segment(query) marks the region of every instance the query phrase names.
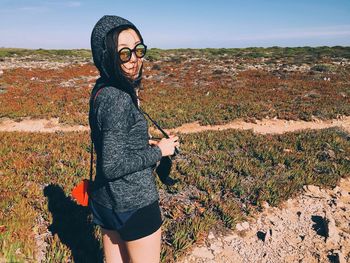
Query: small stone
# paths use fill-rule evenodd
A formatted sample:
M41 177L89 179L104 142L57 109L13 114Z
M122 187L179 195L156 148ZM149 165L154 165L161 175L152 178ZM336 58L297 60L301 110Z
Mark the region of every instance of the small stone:
M334 193L338 193L341 192L342 189L338 186L337 186L332 189Z
M224 241L225 242L229 243L230 242L236 238L236 236L234 235L230 235L228 236L223 239Z
M294 255L288 255L288 254L284 256L283 257L284 262L298 262L296 260L296 256Z
M219 255L221 256L223 260L220 262L231 263L239 263L248 262L244 260L243 259L242 255L240 255L240 253L231 247L229 248L225 248L223 252Z
M270 242L271 240L272 230L270 229L271 230L267 231L264 239L264 242Z
M307 188L310 192L315 193L319 193L320 190L318 186L310 185L308 185Z
M239 231L243 231L249 229L249 223L245 221L246 222L238 223L236 226L236 230Z
M222 252L223 250L222 246L222 242L216 242L212 244L211 244L210 248L213 252L214 254L218 254Z
M202 258L210 259L214 259L214 256L210 250L206 247L196 247L193 251L192 253L195 257Z
M350 195L349 191L347 191L343 189L340 190L340 195L344 197L349 197Z
M208 239L214 239L215 237L213 233L211 232L209 232L208 237Z
M340 241L340 237L339 232L335 224L335 221L333 217L329 217L328 226L328 236L326 242L327 247L331 249L333 249L338 246L339 246Z
M242 223L242 226L244 229L248 229L249 227L249 223L246 221Z

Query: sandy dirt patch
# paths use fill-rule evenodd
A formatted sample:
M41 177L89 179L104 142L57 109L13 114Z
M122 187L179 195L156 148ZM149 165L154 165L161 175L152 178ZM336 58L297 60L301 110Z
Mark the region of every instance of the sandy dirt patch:
M227 124L221 125L212 125L202 126L197 122L189 123L173 129L163 129L168 133L194 133L211 130L217 130L236 129L245 130L252 129L255 133L264 134L281 134L286 132L290 132L307 129L321 129L338 126L343 128L348 132L350 132L350 116L345 116L338 119L328 120L323 120L315 119L309 122L300 120L296 121L290 120L290 121L278 119L268 119L258 120L254 123L246 122L240 119L235 120ZM21 122L16 122L8 118L3 118L0 122L0 131L16 131L33 132L80 131L89 131L89 126L78 125L72 126L59 123L59 118L43 119L36 119L24 118ZM149 130L159 134L159 132L155 127L151 126Z
M340 184L333 189L324 189L312 185L304 186L303 193L282 203L277 207L270 207L265 203L263 212L249 217L247 221L237 224L235 230L226 235L215 235L210 231L205 243L196 246L179 263L188 263L201 262L220 263L267 262L271 263L290 262L306 262L310 263L317 262L336 262L343 263L350 262L350 177L340 180Z

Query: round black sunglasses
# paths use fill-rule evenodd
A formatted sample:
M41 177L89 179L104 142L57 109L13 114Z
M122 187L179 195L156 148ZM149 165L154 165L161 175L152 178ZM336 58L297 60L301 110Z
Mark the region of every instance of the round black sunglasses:
M119 57L122 63L126 63L127 62L131 59L132 53L133 52L135 53L136 57L140 58L144 57L146 53L147 47L145 44L141 43L139 43L132 49L125 47L118 51Z

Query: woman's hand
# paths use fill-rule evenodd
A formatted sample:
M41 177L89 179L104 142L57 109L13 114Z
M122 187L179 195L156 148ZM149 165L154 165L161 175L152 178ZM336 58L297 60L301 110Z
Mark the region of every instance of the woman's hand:
M161 149L162 155L163 156L170 156L174 154L175 148L177 146L179 146L178 137L179 136L173 135L169 135L169 138L162 138L157 144L157 146Z

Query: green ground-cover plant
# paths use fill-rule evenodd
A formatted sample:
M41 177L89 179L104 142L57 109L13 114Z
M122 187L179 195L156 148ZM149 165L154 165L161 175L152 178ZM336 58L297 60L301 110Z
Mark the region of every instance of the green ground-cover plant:
M17 57L34 56L37 58L45 58L51 60L59 60L63 58L67 59L76 58L86 59L91 57L91 50L87 49L40 49L42 48L36 49L13 48L0 48L0 58L13 57Z
M18 120L22 117L41 118L54 118L59 117L61 122L69 124L82 124L87 125L88 103L91 86L95 78L90 77L96 73L96 69L91 64L86 64L82 66L74 65L65 68L55 69L36 69L30 70L22 68L7 71L5 75L0 80L6 87L6 92L0 95L1 110L0 117L7 117Z
M198 121L202 124L223 124L238 118L251 119L274 118L311 120L313 116L323 119L331 119L343 115L350 116L350 85L349 81L350 73L350 66L345 66L318 62L306 72L279 70L270 71L245 69L245 61L242 65L242 70L234 71L238 66L223 61L213 63L204 60L182 61L176 61L170 60L159 63L150 61L146 63L144 75L143 88L140 93L140 97L145 110L165 128L172 128L189 122ZM82 65L73 65L58 69L27 69L21 68L5 70L3 75L0 79L0 102L2 106L0 110L0 117L7 117L18 120L23 117L40 118L59 117L61 123L88 125L88 101L90 92L97 77L97 69L90 63Z
M265 48L261 47L235 48L207 48L199 49L189 48L171 49L149 48L145 58L149 60L161 60L172 55L187 57L189 56L204 57L211 59L224 56L233 58L237 57L242 58L267 58L282 59L286 58L302 60L305 62L312 62L326 57L333 58L350 58L350 47L338 46L328 47L330 46L311 47L307 46L303 47L282 47L274 46ZM46 58L51 60L55 60L65 58L78 58L82 59L91 58L91 49L59 49L53 50L38 48L40 49L8 48L0 48L0 58L13 57L35 56L37 58Z
M161 206L164 214L162 262L172 262L182 256L195 243L202 242L210 229L224 230L234 228L237 223L260 209L265 201L274 206L299 193L304 184L313 184L325 187L334 187L341 177L349 176L350 168L350 143L349 134L338 128L311 130L275 135L256 135L251 130L245 131L228 130L203 132L194 134L181 134L181 155L174 160L172 175L181 181L173 187L167 187L161 184L158 178L156 182L163 195ZM89 132L78 132L43 134L38 133L0 132L1 145L0 152L1 169L0 192L0 259L19 262L34 261L38 255L38 246L36 239L42 237L48 244L45 251L45 261L62 262L73 260L77 262L97 262L102 259L101 241L98 234L99 230L91 225L91 216L87 209L78 206L70 199L69 194L74 185L83 178L89 178ZM52 235L45 235L49 230Z
M187 85L185 81L191 78L192 73L186 73L180 81L169 80L162 83L150 80L144 84L143 98L145 110L159 122L161 126L174 128L188 122L199 121L202 125L213 124L223 124L238 118L253 118L257 119L277 117L281 119L294 120L300 119L309 121L314 117L325 119L336 118L340 115L349 115L350 111L349 102L349 82L340 76L326 75L337 80L331 82L312 75L297 73L288 73L282 78L269 72L254 70L239 72L235 81L227 80L224 75L221 80L212 80L210 76L202 78L192 78L195 81L204 83L197 85L193 84Z

